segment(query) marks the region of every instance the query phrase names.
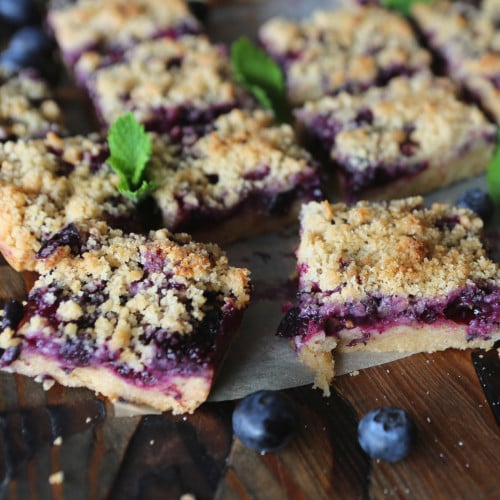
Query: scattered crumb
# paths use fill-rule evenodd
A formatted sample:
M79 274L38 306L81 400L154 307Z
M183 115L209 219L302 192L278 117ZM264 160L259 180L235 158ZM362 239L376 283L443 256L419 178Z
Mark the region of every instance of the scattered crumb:
M60 484L62 484L64 480L64 473L63 471L59 471L54 473L49 476L48 480L51 485Z
M432 418L428 417L426 419L428 423L431 423L431 419Z
M196 500L196 498L193 494L189 493L188 493L181 495L181 496L179 500Z
M386 372L389 373L390 373L390 369L386 369Z
M55 384L55 380L50 378L45 378L42 383L42 387L44 391L49 391Z
M358 376L360 374L359 370L355 370L351 372L348 374L351 376Z
M85 421L86 424L89 424L92 420L92 418L91 417L87 417Z
M53 442L53 445L57 446L61 446L63 442L63 440L62 436L58 436L58 438L57 436Z
M152 440L151 439L149 443L152 447L153 444L154 446L155 440L153 439Z
M459 446L463 446L464 443L461 441L459 441L458 444Z
M182 420L185 421L187 421L187 416L183 416Z
M466 463L465 466L466 468L470 468L470 467L469 463Z

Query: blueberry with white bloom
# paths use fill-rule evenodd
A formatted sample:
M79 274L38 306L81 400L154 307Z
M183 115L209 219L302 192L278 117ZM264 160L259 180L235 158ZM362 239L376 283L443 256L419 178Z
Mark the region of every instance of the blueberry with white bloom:
M403 409L392 407L382 407L371 410L363 417L359 423L358 428L358 440L361 447L371 458L378 459L389 462L396 462L406 457L410 452L416 433L416 428L413 418Z

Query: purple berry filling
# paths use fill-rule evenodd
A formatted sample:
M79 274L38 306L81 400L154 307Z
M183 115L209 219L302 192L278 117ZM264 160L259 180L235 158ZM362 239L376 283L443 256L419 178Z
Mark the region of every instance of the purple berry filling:
M144 333L138 339L141 344L148 345L153 344L155 353L153 360L140 371L135 370L123 362L119 360L119 352L110 350L106 344L98 345L92 335L95 323L99 316L98 307L108 299L104 282L97 281L87 285L77 296L70 297L88 312L77 322L78 334L73 337L65 337L64 330L66 323L57 316L57 310L62 301L68 298L63 290L53 287L49 289L36 289L31 292L24 310L23 321L27 322L34 316L43 318L51 328L61 335L50 337L43 334L26 336L24 343L1 354L0 365L6 366L18 358L20 350L28 353L34 351L55 360L68 372L77 367L104 367L131 383L142 387L167 386L171 377L197 375L211 377L212 373L225 353L225 349L240 323L243 312L228 306L224 307L215 296L207 296L207 309L203 320L193 322L193 335L180 335L150 324L143 324ZM145 266L146 271L142 281L132 284L129 288L130 296L148 285L148 275L156 269L155 256L151 256ZM171 276L166 276L163 289L182 288ZM56 336L65 338L63 343L53 341ZM128 297L124 297L124 304Z
M284 337L302 337L306 339L310 336L322 331L331 336L338 336L338 331L360 327L361 337L352 341L352 344L365 341L373 334L379 334L396 325L407 325L415 323L435 324L450 322L466 325L467 340L478 339L487 339L492 331L500 326L500 288L490 285L471 284L452 294L446 299L427 299L413 296L405 297L369 295L365 300L342 303L332 301L331 296L339 292L304 293L299 295L299 306L290 310L283 319L278 330L278 335Z
M251 192L239 203L229 209L216 209L206 206L193 208L188 205L184 205L182 199L177 200L180 208L177 224L171 230L175 232L195 232L199 230L206 230L210 227L215 227L225 220L234 217L247 213L261 214L273 216L286 216L294 202L298 200L307 201L318 201L324 198L319 177L316 173L312 175L302 175L293 182L296 187L287 191L271 192L255 191ZM266 175L266 166L248 174L250 179L258 179ZM213 181L217 182L214 175Z
M63 57L65 62L69 67L73 67L80 58L86 52L97 52L105 56L105 61L109 57L109 61L119 61L123 59L123 55L126 50L141 40L131 40L129 44L123 45L116 45L110 44L109 40L104 40L89 44L76 50L66 51L63 50ZM196 35L201 32L200 28L197 24L188 21L184 21L175 26L165 28L159 30L150 37L150 39L163 38L163 37L175 39L188 35Z

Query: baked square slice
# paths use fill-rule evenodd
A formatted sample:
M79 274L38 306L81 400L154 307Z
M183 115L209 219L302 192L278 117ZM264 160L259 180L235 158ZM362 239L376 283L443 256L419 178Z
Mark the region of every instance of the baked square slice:
M28 70L17 72L8 71L0 67L0 142L11 140L24 139L42 137L49 131L60 133L64 132L62 113L46 83L33 72Z
M131 201L119 194L117 187L119 177L106 162L109 152L105 141L96 135L62 138L50 132L46 138L26 141L8 142L0 145L0 250L7 261L15 270L35 271L41 261L36 257L42 255L53 243L53 236L69 223L86 219L101 219L107 221L109 225L136 232L143 226L136 207Z
M301 213L301 238L297 253L299 284L296 307L289 311L280 325L279 334L291 338L301 360L316 372L316 385L327 392L334 375L333 351L373 351L430 352L452 348L464 349L476 347L488 349L500 338L500 267L489 258L481 241L482 220L467 209L437 203L426 209L420 196L406 199L375 203L362 201L350 207L342 203L312 202L304 206Z
M5 328L0 336L1 357L0 366L5 370L43 379L49 377L66 386L89 388L113 400L123 399L162 411L172 410L174 414L191 412L206 400L215 375L235 334L249 299L249 272L245 269L230 267L225 255L217 246L195 243L186 235L173 235L163 229L143 237L109 229L104 222L93 221L88 224L71 224L77 240L70 254L37 280L30 292L19 324L9 317L2 323Z
M490 124L478 108L458 99L456 86L448 79L431 77L427 75L417 75L411 78L400 77L392 80L387 86L373 88L355 96L345 93L312 102L297 110L295 115L302 135L312 151L316 151L332 173L345 199L352 202L361 199L390 199L425 193L484 171L492 155L496 142L497 133L494 125Z
M139 41L164 36L175 38L184 34L200 32L200 27L184 0L169 0L164 2L155 0L78 0L56 8L49 9L48 22L61 49L63 60L71 68L84 53L107 54L119 54Z
M186 36L178 39L162 38L143 42L126 51L118 62L98 69L87 83L88 89L98 114L106 125L113 123L119 116L128 111L133 112L136 118L149 130L159 132L167 132L176 127L189 126L204 126L220 114L226 112L236 106L238 102L237 88L230 77L229 63L225 49L221 46L211 44L205 36Z
M411 12L428 45L434 50L448 75L461 84L467 92L488 114L496 123L500 123L500 58L498 51L500 40L500 31L497 20L500 16L500 0L484 0L480 2L451 1L428 4L415 4Z
M152 194L162 215L163 225L173 231L187 231L199 240L225 242L267 231L296 221L300 207L303 202L322 198L319 172L310 155L296 143L292 127L274 124L271 113L260 111L234 110L227 114L220 116L213 124L212 132L181 148L178 154L157 162L146 174L159 186Z
M334 95L341 91L356 93L376 85L383 85L393 77L403 75L408 76L421 71L429 71L430 57L429 53L420 47L408 22L396 14L380 8L367 7L353 10L347 9L315 12L311 18L298 22L276 17L263 25L259 34L260 40L266 50L283 68L286 79L289 101L294 107L327 95Z

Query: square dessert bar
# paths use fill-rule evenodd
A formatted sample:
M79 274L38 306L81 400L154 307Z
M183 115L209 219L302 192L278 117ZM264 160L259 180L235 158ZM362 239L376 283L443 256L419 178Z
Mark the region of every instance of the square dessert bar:
M46 83L32 72L28 70L19 72L9 72L0 68L0 142L12 140L42 137L48 132L52 131L61 133L64 129L63 124L62 112L53 97Z
M420 47L408 22L396 14L383 9L367 7L353 10L318 11L309 19L299 22L278 18L273 19L264 24L260 31L260 40L266 50L282 67L286 77L289 100L293 106L301 105L308 101L315 100L327 95L333 95L343 90L352 93L357 93L375 85L385 84L394 76L403 75L407 76L422 71L429 71L430 55Z
M497 136L496 127L488 122L479 109L458 99L457 90L450 80L434 78L427 75L417 75L411 78L394 78L386 87L374 88L355 96L344 93L309 103L295 112L298 126L312 151L318 152L337 179L341 190L348 201L354 201L362 198L387 199L422 194L484 171L493 153Z
M191 412L206 400L216 373L238 328L243 312L249 300L249 270L230 267L225 255L217 246L193 243L188 235L173 235L165 230L153 231L147 236L128 234L109 229L104 222L93 221L88 224L71 224L62 231L71 231L75 236L68 255L47 273L41 275L30 292L25 306L10 307L2 322L0 367L5 370L43 379L49 377L66 386L89 388L113 400L122 399L164 411L171 410L175 413Z
M184 34L200 32L200 27L196 19L191 14L186 2L182 0L159 1L155 0L77 0L61 7L50 9L48 16L48 23L52 30L61 49L63 58L68 66L72 66L84 53L91 52L99 54L118 54L139 41L164 36L175 38Z
M2 216L0 222L0 249L8 263L17 270L33 271L37 269L40 257L53 243L53 235L72 221L95 218L106 220L110 225L133 230L141 227L137 210L133 203L118 193L117 186L119 178L106 162L109 153L106 143L97 136L86 137L80 136L62 139L50 132L45 139L0 143L0 212Z
M213 131L181 149L178 155L159 161L146 173L159 186L152 194L162 214L164 226L174 231L187 231L199 240L224 242L277 228L296 220L302 202L322 198L318 171L310 155L296 143L292 128L287 125L275 125L271 114L263 111L253 111L234 110L218 118L213 124Z
M237 90L230 77L229 61L223 47L211 44L205 36L186 36L176 40L163 38L143 42L126 51L118 62L98 69L86 83L98 114L106 125L110 125L119 116L128 111L132 111L137 119L149 130L160 132L166 132L185 125L200 126L210 122L218 115L236 106L238 101Z
M314 202L304 205L301 215L301 239L297 253L299 288L296 307L290 310L281 323L279 334L291 338L301 360L316 371L316 384L326 392L334 374L332 351L389 351L430 352L452 348L464 349L473 347L490 348L500 337L500 267L489 259L481 241L482 220L470 210L437 203L426 209L420 196L395 201L374 203L362 201L351 207L342 203Z
M500 32L497 20L500 16L500 0L484 0L477 2L454 1L450 2L442 1L430 4L415 4L412 10L412 15L429 46L435 51L447 74L462 85L473 99L477 101L496 123L500 123L500 58L498 51Z

